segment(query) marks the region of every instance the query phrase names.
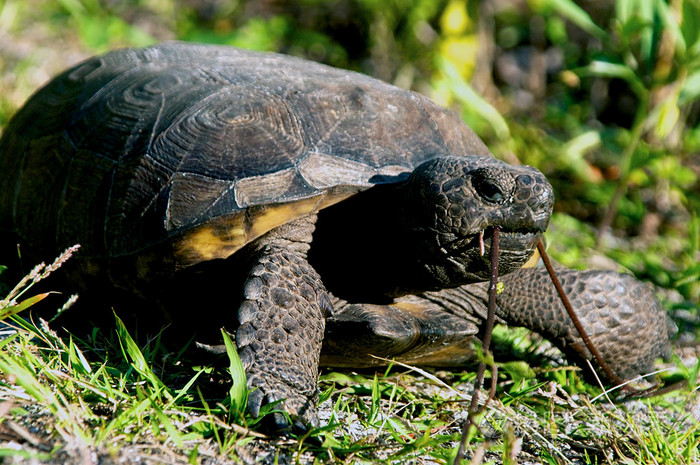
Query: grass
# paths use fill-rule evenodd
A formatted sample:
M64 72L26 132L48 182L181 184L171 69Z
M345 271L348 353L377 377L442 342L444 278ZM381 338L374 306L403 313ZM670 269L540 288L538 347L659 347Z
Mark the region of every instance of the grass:
M264 464L290 459L298 463L451 463L457 450L474 375L472 371L429 371L397 365L375 373L323 373L320 384L322 426L298 437L275 438L256 432L261 419L252 419L244 413L245 377L232 344L228 346L228 366L202 365L188 359L188 350L173 354L164 350L158 337L142 347L136 344L117 316L112 334L95 331L89 340L58 336L43 321L33 322L11 315L4 321L13 331L0 342L0 411L0 454L15 463L90 463L97 456L99 463L160 463L166 459L178 463L230 463L262 456ZM654 398L611 404L596 388L581 381L575 368L553 364L529 367L523 362L500 362L498 395L479 420L480 431L471 438L468 454L474 464L479 456L492 463L570 463L691 464L700 462L700 423L697 418L700 362L687 368L677 360L668 379L688 379L689 387ZM532 341L525 331L498 328L497 340L527 358L552 351L543 341ZM13 304L3 300L5 309L22 306L22 302Z
M0 426L7 439L4 455L9 454L14 441L37 436L29 431L39 422L42 436L26 445L40 456L47 457L46 449L55 452L49 456L58 461L78 462L96 448L103 454L119 456L121 447L130 444L149 444L149 448L174 448L188 457L198 454L192 442L214 437L220 452L228 451L233 440L246 434L248 430L228 424L242 418L238 405L223 397L221 402L208 401L203 391L208 384L199 379L212 375L213 368L185 366L173 369L170 363L155 364L155 359L162 355L157 342L140 349L117 318L115 334L111 338L98 335L93 345L70 337L66 339L58 336L44 324L38 325L12 317L13 335L3 340L0 369L5 376L0 386L0 396L9 406ZM165 379L155 374L155 366L170 373Z

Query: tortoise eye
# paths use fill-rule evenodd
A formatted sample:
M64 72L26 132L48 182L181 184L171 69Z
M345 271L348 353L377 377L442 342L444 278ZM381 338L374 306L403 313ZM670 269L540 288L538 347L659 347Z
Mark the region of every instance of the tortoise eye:
M472 183L476 191L481 197L490 202L500 204L506 201L507 196L503 191L500 185L491 179L475 178Z

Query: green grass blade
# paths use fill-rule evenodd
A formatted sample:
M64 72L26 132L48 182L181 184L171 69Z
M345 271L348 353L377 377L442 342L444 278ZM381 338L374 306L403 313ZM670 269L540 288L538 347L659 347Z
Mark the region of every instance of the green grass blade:
M234 344L229 335L223 328L221 331L227 354L230 362L229 369L232 382L232 386L230 390L231 404L231 409L241 415L246 409L248 392L247 389L247 380L243 366Z
M377 375L375 373L371 386L371 398L369 415L368 420L369 423L374 423L377 419L379 414L381 402L381 392Z
M127 428L133 428L133 427L141 424L141 421L145 414L151 403L151 400L147 398L139 401L126 410L122 411L111 419L106 425L97 430L98 435L96 439L97 442L101 442L107 440L113 433L117 433Z
M89 363L82 352L77 346L74 342L72 336L69 340L68 349L69 359L72 368L80 370L82 374L88 374L92 372L92 370Z
M510 137L510 131L508 125L505 120L499 112L473 89L462 77L454 66L448 60L440 56L437 60L437 66L447 79L450 87L456 98L462 102L469 110L475 113L489 123L494 132L499 139L504 140Z
M700 68L689 75L685 80L678 99L678 105L680 106L693 103L700 98Z
M129 333L122 320L115 314L115 319L117 327L117 334L124 358L129 361L131 365L145 380L149 382L158 393L162 392L171 401L172 397L165 386L157 375L155 375L139 347Z
M2 349L7 345L12 342L17 338L17 333L15 333L8 336L3 339L0 339L0 349Z
M181 449L185 446L182 438L179 432L168 417L152 398L151 405L157 417L159 422L163 427L167 433L170 438L177 447Z
M176 405L178 401L186 395L195 383L196 381L205 370L199 370L188 382L188 383L179 390L177 392L175 396L171 401L166 404L166 409Z
M43 293L25 299L19 303L15 305L10 306L3 308L0 305L0 321L17 314L23 311L39 302L48 296L51 293Z
M627 82L638 97L646 96L647 91L645 85L632 69L625 65L621 64L598 60L594 60L585 68L578 71L582 74L587 74L602 77L623 79Z
M41 382L32 368L36 370L42 369L43 363L33 354L25 348L22 348L22 358L14 358L7 354L0 354L0 373L11 373L15 384L22 387L26 393L38 403L48 409L56 420L56 425L69 431L83 443L90 443L89 433L85 428L79 413L75 413L59 389L55 389Z

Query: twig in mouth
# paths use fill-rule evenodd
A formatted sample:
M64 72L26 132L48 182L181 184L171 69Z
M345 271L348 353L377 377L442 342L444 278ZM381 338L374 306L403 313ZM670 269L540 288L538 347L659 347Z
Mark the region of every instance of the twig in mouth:
M466 444L472 426L479 429L473 418L485 410L490 400L494 397L496 392L497 374L495 365L492 364L493 368L490 390L482 408L478 408L478 404L479 390L481 389L486 368L486 363L482 360L479 365L475 382L467 419L462 427L462 434L459 447L456 455L454 463L459 464L463 457ZM482 345L485 357L489 354L492 334L495 323L495 312L498 278L499 228L492 228L490 259L491 265L491 279L489 289L489 299L487 315L484 333L482 340ZM484 252L483 230L479 237L483 256Z

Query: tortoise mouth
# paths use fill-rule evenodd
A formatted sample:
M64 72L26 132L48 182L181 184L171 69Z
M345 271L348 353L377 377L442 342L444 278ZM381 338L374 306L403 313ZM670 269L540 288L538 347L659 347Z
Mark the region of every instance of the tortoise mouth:
M490 263L492 235L490 228L489 229L457 239L446 245L446 249L451 256L461 263L466 273L480 280L489 279L491 274ZM499 274L505 274L513 271L523 266L532 255L542 237L542 231L529 229L517 230L500 229L499 238Z
M542 238L543 232L531 230L515 230L511 231L505 230L500 230L498 247L501 254L524 253L528 255L536 248L538 243ZM488 245L487 249L490 250L491 244L491 232L487 231L476 235L482 237L485 244L488 240Z
M542 237L542 232L538 230L528 229L503 229L502 227L499 231L499 250L500 254L514 255L529 255L537 246ZM478 233L465 236L454 240L445 245L447 249L463 254L472 250L477 250L481 256L488 257L491 246L491 227Z

